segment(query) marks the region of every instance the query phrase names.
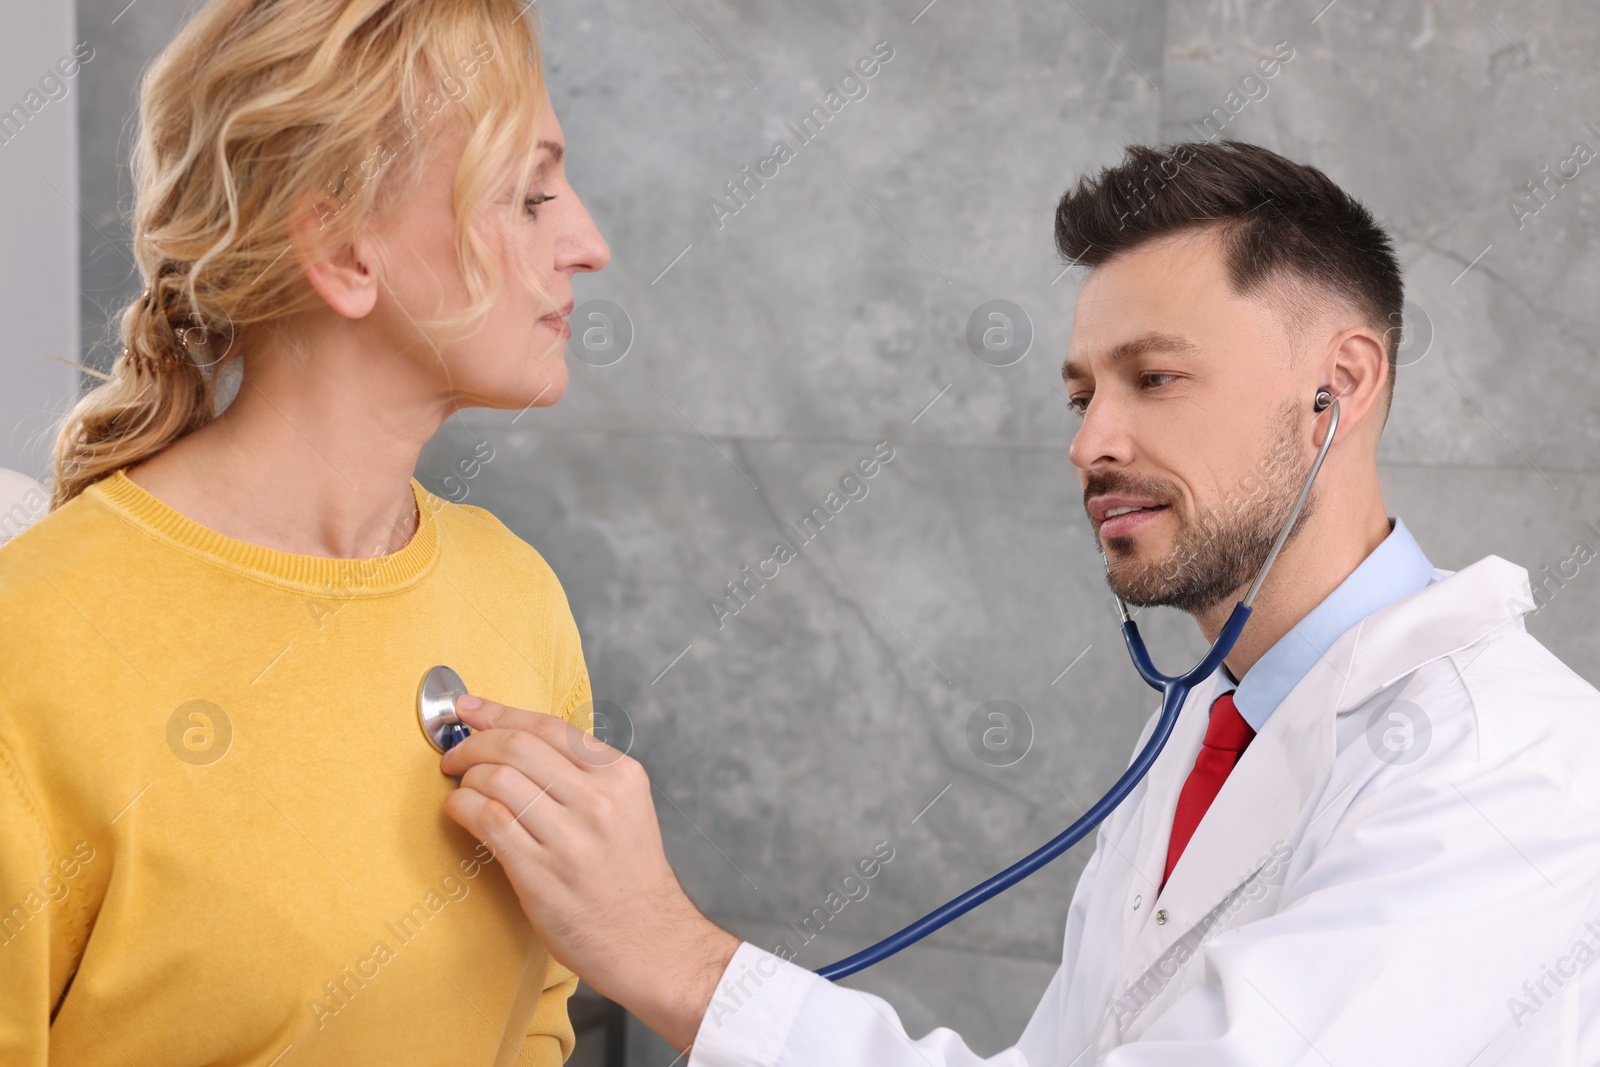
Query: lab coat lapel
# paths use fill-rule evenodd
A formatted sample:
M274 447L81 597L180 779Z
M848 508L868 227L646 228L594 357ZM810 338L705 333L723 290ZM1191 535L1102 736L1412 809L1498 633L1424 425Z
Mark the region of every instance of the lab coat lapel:
M1533 606L1525 569L1491 555L1377 611L1341 636L1272 714L1224 784L1197 829L1154 908L1139 908L1114 986L1119 989L1138 979L1287 846L1298 845L1307 801L1328 779L1335 753L1335 718L1427 663L1461 649L1516 621ZM1206 714L1193 715L1199 698L1207 709L1218 684L1213 680L1197 688L1173 738L1151 771L1152 787L1143 800L1136 880L1160 877L1179 790L1193 765L1204 732Z
M1333 759L1332 717L1289 713L1292 709L1325 707L1326 694L1338 691L1343 678L1325 658L1274 712L1230 774L1204 816L1126 956L1120 982L1137 978L1265 865L1291 836L1310 792L1319 787ZM1164 861L1179 789L1193 766L1199 741L1177 772L1178 780L1158 817L1157 843ZM1158 878L1163 865L1159 862L1152 868Z
M1153 953L1159 956L1272 858L1276 848L1292 836L1306 802L1328 774L1335 751L1331 715L1325 715L1327 694L1340 691L1343 664L1331 655L1320 660L1263 726L1219 791L1185 849L1157 903L1167 922L1150 922L1145 929ZM1170 835L1170 811L1166 821Z

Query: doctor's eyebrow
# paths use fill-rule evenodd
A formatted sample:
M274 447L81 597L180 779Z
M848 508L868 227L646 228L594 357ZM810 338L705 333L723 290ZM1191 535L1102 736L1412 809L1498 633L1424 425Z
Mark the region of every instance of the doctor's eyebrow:
M1152 332L1114 346L1105 357L1111 369L1149 352L1188 352L1197 351L1199 346L1180 336L1157 332ZM1070 357L1062 366L1062 377L1067 382L1086 380L1091 377L1086 366L1075 362Z

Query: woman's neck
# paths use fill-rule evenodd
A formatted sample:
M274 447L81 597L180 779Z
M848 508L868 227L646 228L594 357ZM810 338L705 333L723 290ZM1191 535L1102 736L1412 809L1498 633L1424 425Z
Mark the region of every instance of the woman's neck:
M234 402L215 420L127 471L131 480L194 522L230 537L290 553L331 558L368 558L398 552L416 534L419 518L410 483L420 451L448 413L430 414L413 401L408 418L381 385L366 390L334 389L333 383L296 382L292 388L274 389L272 379L253 383L248 372Z

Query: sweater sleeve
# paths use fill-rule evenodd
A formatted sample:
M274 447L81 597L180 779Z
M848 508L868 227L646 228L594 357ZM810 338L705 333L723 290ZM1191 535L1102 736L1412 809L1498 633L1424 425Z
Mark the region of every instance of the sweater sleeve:
M540 556L536 558L550 585L548 629L550 634L552 707L541 710L558 716L587 733L596 731L591 687L577 626L559 579ZM568 1002L580 981L576 974L551 957L547 969L545 983L524 1048L525 1055L540 1067L559 1067L573 1052L576 1037L568 1011ZM503 523L484 508L470 508L504 527Z
M585 732L594 732L594 717L590 683L583 657L578 632L565 597L558 589L554 599L552 655L554 705L550 710ZM544 991L538 1004L525 1049L535 1064L556 1067L570 1057L575 1045L575 1034L567 1009L568 1002L578 984L578 976L551 956L547 970Z
M582 650L581 638L566 595L555 572L538 552L524 541L490 510L476 505L460 504L458 508L479 520L489 523L515 538L530 554L531 563L548 593L546 626L550 635L551 706L547 708L529 708L563 718L585 732L594 733L596 728L590 683Z
M558 578L535 549L533 560L549 585L547 626L550 637L551 707L530 709L556 715L591 735L596 729L592 692L577 625ZM571 1055L575 1045L575 1033L566 1007L579 982L578 976L551 957L547 970L545 984L522 1052L539 1067L558 1067ZM463 509L511 532L491 511L472 505L462 505Z
M558 587L554 599L553 613L556 617L551 620L552 642L552 691L555 706L548 710L585 732L595 733L596 727L591 687L582 650L580 635L564 594ZM602 740L612 740L602 735Z
M548 967L543 993L537 1007L524 1048L525 1055L539 1067L559 1067L571 1054L575 1046L575 1033L567 1009L568 1002L578 984L578 976L551 957Z
M53 891L62 885L50 867L48 837L38 817L38 810L21 780L4 740L0 737L0 1063L22 1067L42 1067L47 1061L52 1006L57 1000L51 988L52 924L58 920Z

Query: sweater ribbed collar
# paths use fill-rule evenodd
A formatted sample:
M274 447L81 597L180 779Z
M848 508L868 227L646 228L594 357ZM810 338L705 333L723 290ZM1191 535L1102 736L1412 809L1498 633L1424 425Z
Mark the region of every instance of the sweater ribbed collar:
M85 489L84 493L181 550L233 572L283 588L288 588L325 598L354 599L385 595L408 587L423 578L438 558L439 536L436 513L445 503L428 492L414 477L409 480L418 506L419 526L409 543L395 553L361 559L322 557L289 553L226 536L186 517L118 470Z

